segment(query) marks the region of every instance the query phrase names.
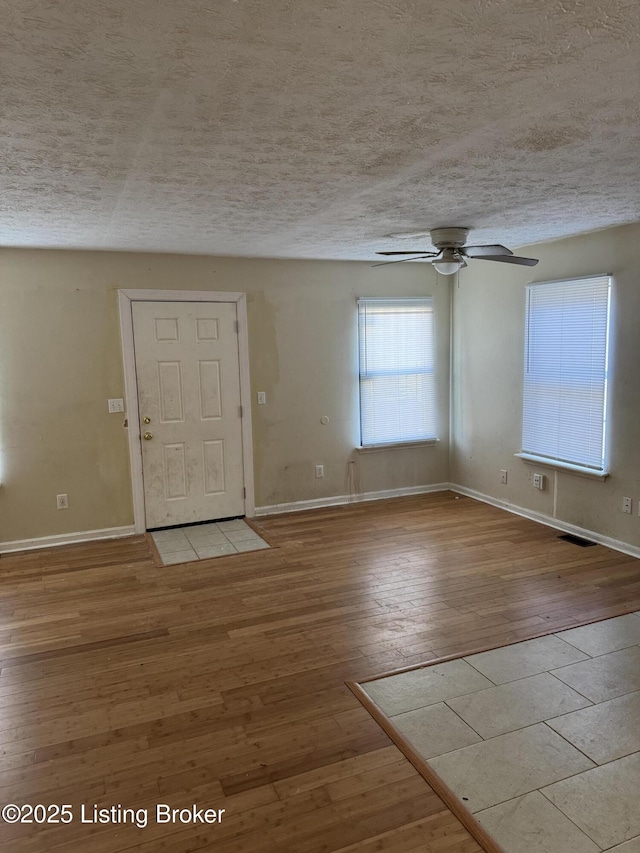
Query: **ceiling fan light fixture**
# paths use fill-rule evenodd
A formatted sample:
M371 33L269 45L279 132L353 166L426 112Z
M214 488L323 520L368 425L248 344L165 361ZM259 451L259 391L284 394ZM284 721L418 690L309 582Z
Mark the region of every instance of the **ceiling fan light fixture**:
M452 275L459 271L463 263L461 259L455 255L454 251L450 249L444 249L441 258L436 261L432 264L438 273L445 276Z
M461 227L434 228L430 232L430 241L437 251L422 250L397 250L376 252L376 254L387 256L406 256L386 263L401 263L411 261L425 260L433 265L438 273L445 276L452 276L467 265L466 258L527 266L536 266L538 259L515 256L511 250L501 244L467 245L469 228ZM395 234L399 237L404 235Z

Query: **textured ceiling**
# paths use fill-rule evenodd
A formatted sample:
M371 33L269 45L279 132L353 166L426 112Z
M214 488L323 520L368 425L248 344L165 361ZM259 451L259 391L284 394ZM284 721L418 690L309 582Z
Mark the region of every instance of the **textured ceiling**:
M385 234L451 225L472 227L471 242L498 241L515 246L640 219L640 2L629 0L183 0L0 0L0 245L49 246L309 258L371 258L375 250L407 245Z

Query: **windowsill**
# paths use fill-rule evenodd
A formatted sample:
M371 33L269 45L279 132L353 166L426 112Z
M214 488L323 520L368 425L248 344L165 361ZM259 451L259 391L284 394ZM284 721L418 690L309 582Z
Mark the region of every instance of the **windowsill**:
M378 452L381 451L427 446L432 446L438 444L440 439L427 439L416 441L391 443L363 446L357 446L355 449L360 453Z
M514 454L516 457L521 459L527 464L533 464L545 466L581 476L594 479L605 480L609 475L608 471L600 471L565 462L553 460L548 458L522 452Z

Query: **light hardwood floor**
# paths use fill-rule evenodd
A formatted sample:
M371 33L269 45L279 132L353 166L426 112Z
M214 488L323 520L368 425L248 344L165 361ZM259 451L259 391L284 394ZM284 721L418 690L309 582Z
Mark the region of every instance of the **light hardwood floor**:
M257 522L274 549L177 566L157 567L144 536L5 556L0 559L0 788L0 803L70 803L76 812L74 822L66 826L0 825L0 849L9 853L109 853L128 849L147 853L324 851L477 853L480 849L344 685L438 656L484 648L640 608L640 562L600 546L583 549L558 540L556 531L464 497L444 493L274 517ZM152 815L148 826L81 824L80 803L150 809L158 802L178 807L198 806L226 809L221 825L157 825Z

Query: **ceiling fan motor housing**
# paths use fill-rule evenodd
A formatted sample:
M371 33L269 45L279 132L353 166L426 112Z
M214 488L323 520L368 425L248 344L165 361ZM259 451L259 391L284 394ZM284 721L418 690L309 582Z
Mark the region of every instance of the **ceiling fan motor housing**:
M430 238L433 245L438 249L447 248L461 248L465 246L469 232L469 228L454 227L449 228L439 228L430 230Z

